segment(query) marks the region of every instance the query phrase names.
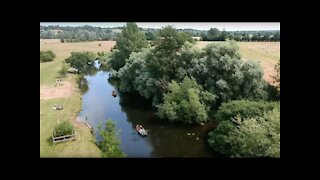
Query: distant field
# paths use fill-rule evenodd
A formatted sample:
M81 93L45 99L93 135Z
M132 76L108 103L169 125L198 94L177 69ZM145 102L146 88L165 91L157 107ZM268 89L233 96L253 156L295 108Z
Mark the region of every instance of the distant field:
M261 60L261 63L264 69L264 79L268 82L272 82L272 78L269 76L275 74L274 69L275 64L277 63L280 58L280 42L237 42L240 48L241 53L243 61L250 60L248 59L257 61ZM200 41L196 43L198 47L201 48L205 47L207 44L212 43L224 43L222 42L210 42Z
M57 59L66 58L70 55L71 52L76 51L90 51L95 52L108 51L117 43L114 41L98 41L88 42L68 43L60 43L60 39L40 39L40 49L43 50L53 50L57 55ZM97 45L101 43L101 46Z
M60 39L40 39L40 50L52 50L56 55L57 56L55 60L51 62L41 63L40 64L40 84L49 84L47 85L53 84L55 79L58 75L58 71L60 70L62 64L61 63L62 61L71 55L71 52L89 51L96 52L106 51L110 51L111 49L116 43L115 41L98 41L90 42L68 43L60 43ZM101 43L101 46L97 45ZM45 71L45 76L44 74Z

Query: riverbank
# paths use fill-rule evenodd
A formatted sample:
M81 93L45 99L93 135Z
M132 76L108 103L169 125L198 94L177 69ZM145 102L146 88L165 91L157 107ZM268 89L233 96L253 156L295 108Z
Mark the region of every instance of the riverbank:
M55 98L48 98L40 99L40 157L101 157L101 152L95 144L95 137L91 134L90 129L83 124L75 121L76 116L81 109L82 103L80 90L77 88L76 79L77 75L68 74L68 76L61 81L65 82L72 89L70 93L64 96L52 96ZM40 63L40 92L42 88L50 93L55 94L55 90L60 87L54 87L56 77L61 67L63 60L69 56L72 51L83 51L83 48L89 46L82 44L75 45L70 43L45 43L40 41L40 50L52 50L57 56L55 60L51 62ZM76 141L61 143L54 145L51 142L52 131L57 124L64 120L70 120L74 124L76 131ZM106 51L110 50L110 46L100 46L96 43L90 43L90 48L96 52ZM52 107L55 104L63 105L64 109L60 111L53 110Z
M70 96L62 98L57 98L46 100L40 100L40 157L100 157L100 151L95 144L95 137L91 134L90 129L81 123L74 121L76 116L81 109L81 95L79 90L75 88ZM65 120L70 120L75 127L76 133L76 141L74 141L53 145L51 141L51 135L52 131L56 125ZM52 107L55 104L59 104L63 105L63 110L59 111L53 110ZM75 87L75 75L68 77L66 81L71 82Z

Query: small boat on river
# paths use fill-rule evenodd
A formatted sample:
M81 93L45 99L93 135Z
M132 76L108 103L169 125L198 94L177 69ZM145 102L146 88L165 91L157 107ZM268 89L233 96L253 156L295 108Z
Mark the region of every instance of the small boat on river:
M136 125L136 131L142 136L147 136L148 133L147 130L142 127L142 125Z
M115 97L118 95L116 93L113 89L112 94L112 96Z

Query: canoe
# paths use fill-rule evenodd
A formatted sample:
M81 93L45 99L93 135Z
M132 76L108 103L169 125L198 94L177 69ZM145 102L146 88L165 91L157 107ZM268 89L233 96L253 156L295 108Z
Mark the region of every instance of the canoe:
M136 125L136 131L142 136L147 136L148 132L147 134L147 130L146 130L140 125Z
M112 96L116 97L117 95L115 91L112 91Z

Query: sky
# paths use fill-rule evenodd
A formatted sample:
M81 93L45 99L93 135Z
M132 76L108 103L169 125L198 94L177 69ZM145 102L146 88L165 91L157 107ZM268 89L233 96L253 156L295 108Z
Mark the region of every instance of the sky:
M144 28L161 28L168 25L172 25L176 28L179 29L183 29L187 28L201 30L208 30L211 28L217 28L222 31L224 27L226 31L240 31L263 30L280 30L280 22L225 22L227 23L221 22L137 22L137 26ZM48 25L71 26L79 26L88 25L98 27L116 27L123 26L127 23L123 22L87 22L89 23L83 22L79 23L65 22L40 22L40 25L48 26Z

